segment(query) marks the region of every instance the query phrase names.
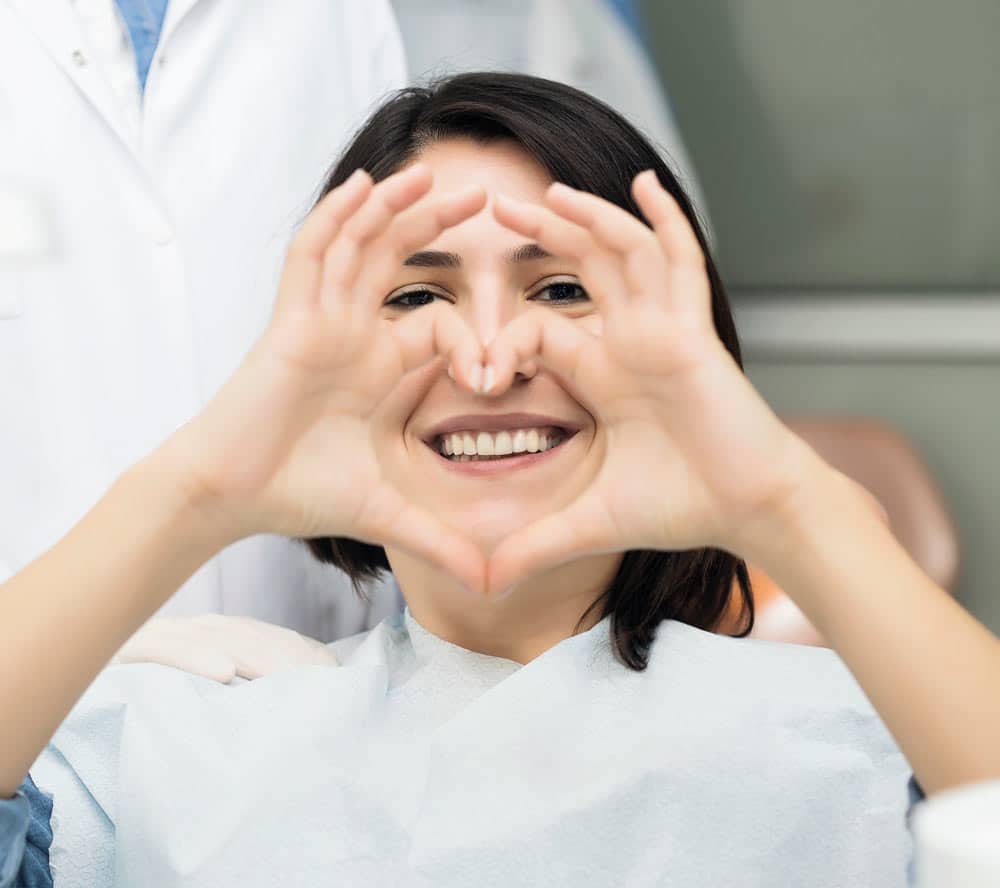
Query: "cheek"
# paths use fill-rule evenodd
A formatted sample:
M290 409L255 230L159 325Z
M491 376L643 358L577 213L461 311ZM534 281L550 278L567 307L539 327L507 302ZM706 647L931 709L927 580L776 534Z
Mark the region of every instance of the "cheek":
M595 312L579 319L577 323L590 333L596 336L603 335L604 323L603 316Z

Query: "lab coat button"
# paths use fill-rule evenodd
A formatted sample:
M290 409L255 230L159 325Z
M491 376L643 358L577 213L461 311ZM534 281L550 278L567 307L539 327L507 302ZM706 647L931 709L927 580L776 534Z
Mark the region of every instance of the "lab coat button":
M85 55L81 50L77 49L72 54L71 58L75 65L81 67L87 64L87 60Z

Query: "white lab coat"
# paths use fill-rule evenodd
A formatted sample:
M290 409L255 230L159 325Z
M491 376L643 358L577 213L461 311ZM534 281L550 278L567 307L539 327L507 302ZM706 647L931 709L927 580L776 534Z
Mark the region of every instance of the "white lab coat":
M147 84L140 130L130 127L86 41L70 0L0 0L0 185L33 195L45 205L53 248L48 261L18 267L0 262L0 576L19 569L55 542L92 506L118 475L196 413L236 367L267 322L285 245L339 150L381 96L405 82L403 52L387 0L287 0L281 3L193 0L171 0ZM243 612L329 639L358 631L385 616L357 602L342 574L314 563L304 548L283 539L260 537L236 545L201 569L165 608L169 613Z

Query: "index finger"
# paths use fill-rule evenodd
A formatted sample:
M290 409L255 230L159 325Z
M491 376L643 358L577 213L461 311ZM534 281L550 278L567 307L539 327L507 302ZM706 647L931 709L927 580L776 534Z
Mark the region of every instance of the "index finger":
M619 260L597 242L586 229L543 206L522 201L516 201L499 194L493 204L494 217L505 227L531 238L545 249L558 256L577 262L589 294L600 310L612 309L624 305L628 298Z
M357 169L343 183L326 194L311 211L290 245L289 252L322 262L325 251L343 224L365 201L373 185L373 179L362 169Z

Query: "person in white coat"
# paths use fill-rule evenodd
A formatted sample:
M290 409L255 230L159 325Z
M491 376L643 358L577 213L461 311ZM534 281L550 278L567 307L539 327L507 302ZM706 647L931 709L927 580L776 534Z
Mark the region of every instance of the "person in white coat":
M284 3L219 4L198 0L169 0L155 44L139 47L113 0L0 0L0 189L43 215L47 247L45 261L19 265L0 259L0 581L45 551L99 499L122 470L196 414L231 372L269 319L283 250L311 203L316 182L379 98L406 81L403 48L388 0L290 0ZM398 604L393 585L373 590L371 605L357 599L342 573L317 565L303 546L275 537L255 537L220 555L196 574L167 606L166 613L184 615L212 612L253 615L328 640L372 626ZM135 66L139 48L146 49L145 68Z

